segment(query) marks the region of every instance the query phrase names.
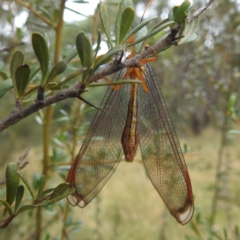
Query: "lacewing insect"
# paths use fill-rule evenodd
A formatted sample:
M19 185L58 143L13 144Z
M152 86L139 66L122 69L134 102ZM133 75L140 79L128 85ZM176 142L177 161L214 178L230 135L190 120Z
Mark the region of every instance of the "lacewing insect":
M192 189L189 175L182 151L169 114L157 79L148 62L156 60L156 57L143 60L140 63L141 67L137 68L129 68L125 71L121 71L113 76L113 81L120 79L139 79L141 84L135 83L119 85L117 90L112 87L108 88L100 106L103 111L98 111L84 140L81 148L67 176L67 182L77 190L72 195L68 196L68 201L74 206L85 207L99 193L116 169L124 154L126 162L133 162L138 146L140 146L143 162L150 179L153 185L163 200L169 211L179 223L184 224L188 223L191 219L194 211L194 207ZM133 51L128 58L135 56Z

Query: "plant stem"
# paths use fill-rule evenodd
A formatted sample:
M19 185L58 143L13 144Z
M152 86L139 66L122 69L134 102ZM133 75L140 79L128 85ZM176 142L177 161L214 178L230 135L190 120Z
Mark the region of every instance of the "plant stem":
M23 7L25 7L27 9L33 14L44 22L49 26L53 28L55 28L55 25L48 19L42 15L38 13L35 9L33 9L31 4L26 4L28 3L21 1L23 0L15 0L17 3Z
M53 112L53 108L54 107L50 106L46 109L45 118L44 116L43 135L43 168L42 172L45 176L48 181L49 173L49 169L50 163L49 157L50 147L50 141L51 127ZM60 8L59 17L58 23L55 29L56 33L55 45L54 60L54 64L55 64L59 61L61 52L62 41L63 21L63 17L65 5L65 0L61 0ZM39 208L39 209L37 213L37 219L36 227L37 239L41 239L42 221L42 208Z

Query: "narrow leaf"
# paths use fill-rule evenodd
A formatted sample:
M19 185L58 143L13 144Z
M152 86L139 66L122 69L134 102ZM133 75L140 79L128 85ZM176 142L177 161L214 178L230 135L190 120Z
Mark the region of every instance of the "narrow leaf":
M186 39L184 40L186 41L178 43L178 45L181 45L189 42L194 41L197 39L197 35L198 34L194 33L191 35Z
M232 109L235 105L237 100L237 96L235 94L231 94L228 100L227 108L228 110Z
M19 176L22 180L29 191L33 199L35 199L34 196L34 195L33 191L28 181L21 173L21 172L18 171L18 174Z
M24 187L23 185L19 185L17 190L16 199L15 208L14 212L16 212L18 209L21 203L24 193Z
M50 199L42 201L41 203L37 204L37 206L46 206L57 202L63 199L71 194L75 191L75 188L68 186L70 185L66 183L62 183L64 184L61 184L55 189L50 198Z
M74 49L64 58L64 62L68 63L69 62L75 57L76 57L78 53L76 48Z
M133 10L134 8L134 6L132 0L122 0L120 4L119 10L117 16L115 26L116 44L118 47L119 43L121 28L122 17L123 11L126 9L124 8L131 7Z
M44 86L46 76L48 69L49 59L49 55L46 41L44 37L41 34L37 33L33 33L32 36L32 45L36 56L40 64L40 66L42 74L41 85Z
M18 175L17 171L19 171L19 167L16 163L10 162L7 167L6 170L6 200L9 204L11 207L11 205L15 199L17 192L18 187L20 182L20 179Z
M98 32L97 45L96 47L94 56L93 60L94 58L95 60L98 53L99 49L100 51L101 37L101 33L99 29Z
M229 134L238 135L240 135L240 131L238 130L230 130L226 132Z
M50 199L52 199L56 197L61 195L62 194L67 190L69 189L70 185L66 183L61 183L63 184L58 185L54 190L50 197Z
M105 4L102 1L100 4L100 17L103 28L104 31L107 37L109 43L111 47L112 48L113 48L113 44L112 43L110 30L109 21L108 11Z
M144 27L137 32L135 36L135 41L137 41L137 40L142 38L147 35L147 28L146 26ZM135 52L138 53L141 51L144 46L144 42L146 41L141 41L143 42L140 42L134 46Z
M89 85L87 86L90 87L96 87L103 86L116 85L129 84L136 83L140 84L142 82L139 80L128 80L124 79L122 80L114 81L110 82L96 83L92 83Z
M135 41L133 41L135 42L130 44L127 46L131 46L143 41L156 34L168 27L171 26L172 23L174 23L173 21L169 21L162 25L158 28L155 29L150 32L145 36Z
M25 211L32 209L36 207L35 205L26 205L22 207L17 211L17 214L19 214Z
M122 41L131 27L135 18L135 12L133 8L129 7L128 7L126 8L125 8L122 14L121 24L120 26L120 30L119 43L121 46L122 42Z
M42 192L41 193L38 197L37 200L38 200L47 196L47 195L55 190L55 188L50 188L52 189L48 189Z
M186 26L185 27L182 34L183 38L180 39L178 43L178 45L180 45L184 43L189 42L189 40L193 39L193 36L198 36L195 33L196 29L198 25L199 19L199 17L196 17L194 20L189 23L190 22L186 22ZM192 11L189 12L192 13Z
M154 17L152 17L148 19L145 20L139 24L127 34L123 40L123 43L127 40L134 34L136 33L137 34L139 30L146 26L148 24L153 20L157 18L155 15Z
M102 57L96 61L95 62L93 68L92 73L96 71L101 65L106 63L106 62L110 61L113 56L119 52L123 50L123 48L121 47L116 47L110 50Z
M89 74L89 70L92 65L93 59L92 45L90 40L86 33L82 32L80 33L79 33L76 39L76 45L79 57L80 57L82 64L83 67L86 67L86 71L83 72L83 82L87 78Z
M43 191L46 180L46 177L43 175L42 175L39 181L39 188L38 195L39 197L42 192Z
M6 79L8 80L1 81L0 84L0 98L2 98L5 94L7 92L11 89L13 88L13 86L12 79Z
M184 0L186 1L183 1L181 5L179 7L174 15L174 19L176 23L183 20L183 19L186 15L186 11L188 10L191 5L191 2L188 0Z
M10 70L12 79L12 81L14 88L16 94L17 94L17 90L15 76L16 71L18 67L22 65L24 60L24 56L22 52L21 51L17 51L13 54L10 66Z
M180 6L175 6L171 9L170 10L168 16L169 21L175 21L175 17L174 16L176 13L179 7Z
M48 77L45 85L46 85L57 76L64 72L66 70L67 66L67 64L63 61L61 61L57 63L53 68L50 73Z
M8 79L8 75L4 72L0 70L0 75L4 81L5 80Z
M12 212L12 210L10 204L6 201L2 199L0 199L0 201L5 207L5 212L6 210L9 214L10 215L14 214Z
M23 65L18 67L15 74L16 83L17 93L17 98L21 98L25 92L27 85L28 87L30 73L30 69L29 65L25 64Z

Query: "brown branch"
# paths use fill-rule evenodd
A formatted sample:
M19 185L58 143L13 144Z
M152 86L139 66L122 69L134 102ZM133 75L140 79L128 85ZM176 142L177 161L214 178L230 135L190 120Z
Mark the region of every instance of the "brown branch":
M167 37L158 42L154 45L145 49L142 53L135 55L133 58L127 59L123 62L119 64L116 60L111 64L102 70L97 72L89 78L88 84L96 81L104 77L120 70L124 68L133 67L139 67L139 61L143 59L150 55L151 55L168 46L174 45L174 41L176 36L179 31L178 27L177 29L173 29L170 34L167 35Z
M83 93L84 91L81 87L81 86L80 82L74 86L66 90L60 92L41 101L37 101L33 103L29 106L19 111L13 113L7 118L1 121L0 122L0 132L4 130L8 127L18 122L24 118L39 110L51 105L54 103L59 102L65 99L69 98L73 98L77 97Z
M210 1L206 2L204 6L196 11L197 12L193 12L195 13L187 18L188 20L188 22L190 22L195 18L197 17L202 13L212 4L214 0L208 0Z
M146 57L155 53L164 48L169 47L176 44L175 41L181 26L177 26L176 28L172 29L170 33L164 38L151 47L146 48L143 52L134 56L133 58L127 59L124 62L120 63L117 59L110 64L105 68L95 73L89 78L88 83L89 84L98 80L106 76L116 72L124 68L135 67L139 67L139 62ZM59 102L68 98L77 98L84 92L85 86L82 86L80 82L74 86L64 91L60 92L41 101L37 101L24 109L13 113L12 112L11 116L1 121L0 122L0 132L4 130L8 127L16 123L22 119L37 111L54 103ZM211 0L208 4L214 2ZM202 10L198 15L206 9Z

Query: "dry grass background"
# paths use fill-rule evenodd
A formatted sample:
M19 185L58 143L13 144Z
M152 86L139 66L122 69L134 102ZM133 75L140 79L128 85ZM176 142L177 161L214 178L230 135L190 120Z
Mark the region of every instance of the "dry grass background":
M218 238L209 238L208 221L211 211L212 200L216 169L217 157L220 139L220 134L218 130L208 129L198 136L194 136L181 140L181 146L184 143L188 145L189 151L185 156L191 178L195 201L195 215L190 223L184 226L177 223L167 210L162 201L147 176L144 167L138 157L133 163L122 161L111 178L102 190L97 198L88 205L84 209L69 207L69 213L76 221L82 221L81 227L69 238L75 240L81 239L86 240L98 239L107 240L117 239L115 240L164 240L187 239L186 236L190 239L216 239ZM234 198L233 197L240 196L239 192L240 158L239 137L232 135L229 139L227 148L224 152L223 158L224 162L223 169L225 173L222 183L222 190L221 195ZM228 232L230 236L235 225L239 225L240 219L240 209L236 202L219 200L216 222L213 228L222 236L224 227ZM44 229L50 231L55 238L50 237L49 239L61 239L62 219L60 212L60 208L57 207L58 214L49 207L49 211L44 211ZM12 236L11 239L29 239L29 235L26 236L30 229L35 230L34 222L25 224L29 220L28 213L24 213L13 221L10 226L25 234ZM23 173L28 174L31 168L31 174L39 171L38 167L40 163L37 163L34 159L41 159L36 150L32 150L29 156L32 160L27 168L23 170ZM53 187L63 181L56 175L51 183ZM8 228L0 232L0 238L9 234ZM193 231L194 226L200 232L201 238ZM197 223L196 217L201 214L201 223ZM65 207L65 198L62 202L62 206ZM50 222L54 215L54 223ZM25 198L25 202L29 201Z

